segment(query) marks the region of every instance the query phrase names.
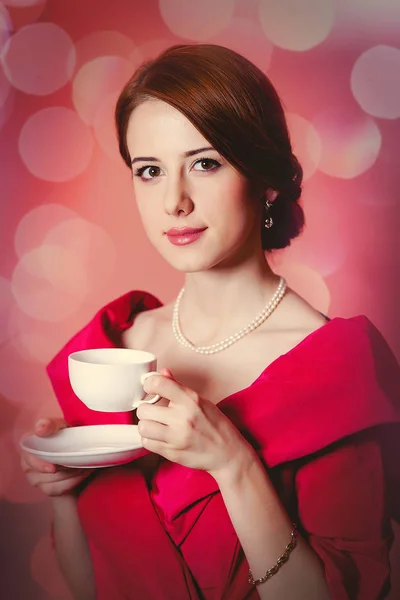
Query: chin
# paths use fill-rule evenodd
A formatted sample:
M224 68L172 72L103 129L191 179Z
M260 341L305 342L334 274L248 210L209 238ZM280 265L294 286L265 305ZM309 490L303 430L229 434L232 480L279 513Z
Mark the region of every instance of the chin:
M212 268L214 264L207 262L203 259L194 257L185 259L171 260L171 258L164 255L163 257L169 264L174 269L183 273L194 273L199 272L206 271Z
M180 272L185 273L193 273L206 271L217 265L220 261L220 259L213 256L206 256L204 249L201 250L191 251L185 254L185 248L179 249L180 251L171 253L165 251L164 247L162 251L159 247L157 249L163 258L171 267Z

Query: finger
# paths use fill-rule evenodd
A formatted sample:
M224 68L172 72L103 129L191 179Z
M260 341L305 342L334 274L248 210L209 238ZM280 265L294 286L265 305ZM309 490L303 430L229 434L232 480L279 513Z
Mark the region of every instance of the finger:
M61 418L53 418L51 419L47 418L43 418L38 420L35 425L34 433L39 436L43 437L57 433L60 430L67 427L67 424L65 420Z
M26 473L31 470L38 471L44 473L53 473L57 470L56 465L47 461L45 461L27 452L23 452L21 458L21 467L24 473Z
M144 388L147 394L157 394L173 402L176 402L182 404L189 404L192 396L192 401L197 395L191 390L186 389L174 380L162 375L155 375L150 377L145 381Z
M45 494L49 496L60 496L78 486L81 482L85 480L90 473L83 473L70 478L59 482L52 482L46 483L40 486L40 487Z
M169 429L164 425L160 423L153 421L145 420L141 420L138 425L138 430L140 435L146 438L159 441L168 442L168 435Z
M28 471L27 477L32 486L39 486L52 483L58 483L64 481L68 481L75 478L86 474L86 469L70 469L68 470L58 471L54 473L42 473L35 471Z
M139 421L144 420L149 420L157 422L164 425L171 425L174 420L174 416L172 413L171 409L166 406L163 406L159 403L151 405L152 404L142 403L138 408L136 413Z
M154 440L146 437L142 437L142 443L143 447L153 453L158 454L165 457L165 458L169 458L170 454L171 454L169 446L166 442L158 440Z
M143 405L155 406L156 405L165 407L169 405L169 400L165 398L160 397L157 401L152 403L148 400L152 397L149 394L144 400L140 401L137 405L138 406L137 410L139 410L139 407Z

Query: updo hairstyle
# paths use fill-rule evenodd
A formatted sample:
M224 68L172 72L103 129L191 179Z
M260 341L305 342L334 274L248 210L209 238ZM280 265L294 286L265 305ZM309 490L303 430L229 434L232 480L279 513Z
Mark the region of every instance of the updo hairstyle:
M266 201L265 192L269 187L279 193L267 214L273 219L273 225L269 230L262 226L262 247L267 251L286 247L301 231L304 225L304 213L299 203L303 175L301 166L293 153L283 108L279 96L267 76L251 62L236 52L221 46L209 44L173 45L157 57L141 65L124 87L117 102L115 114L120 153L127 166L131 169L131 158L128 150L126 137L130 117L136 106L150 98L156 98L169 104L185 115L188 119L220 154L261 191L262 201Z

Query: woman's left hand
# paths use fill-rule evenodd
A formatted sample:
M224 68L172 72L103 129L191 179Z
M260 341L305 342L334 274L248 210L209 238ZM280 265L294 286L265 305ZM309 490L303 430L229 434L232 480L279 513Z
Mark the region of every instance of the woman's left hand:
M159 375L149 377L145 383L145 392L152 394L158 394L169 401L168 406L142 403L137 410L139 432L142 438L143 447L164 457L169 460L191 468L204 470L215 476L234 462L245 457L250 457L252 451L251 447L228 418L210 401L202 398L194 391L176 381L169 369L162 369Z

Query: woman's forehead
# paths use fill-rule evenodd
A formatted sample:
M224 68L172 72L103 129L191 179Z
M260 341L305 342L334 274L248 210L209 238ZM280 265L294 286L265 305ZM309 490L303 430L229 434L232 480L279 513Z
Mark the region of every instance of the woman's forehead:
M144 102L135 108L130 118L127 133L127 142L131 153L136 150L142 152L147 148L165 148L175 149L182 153L196 147L207 146L211 145L206 139L196 128L185 115L167 103L157 99L151 99Z

